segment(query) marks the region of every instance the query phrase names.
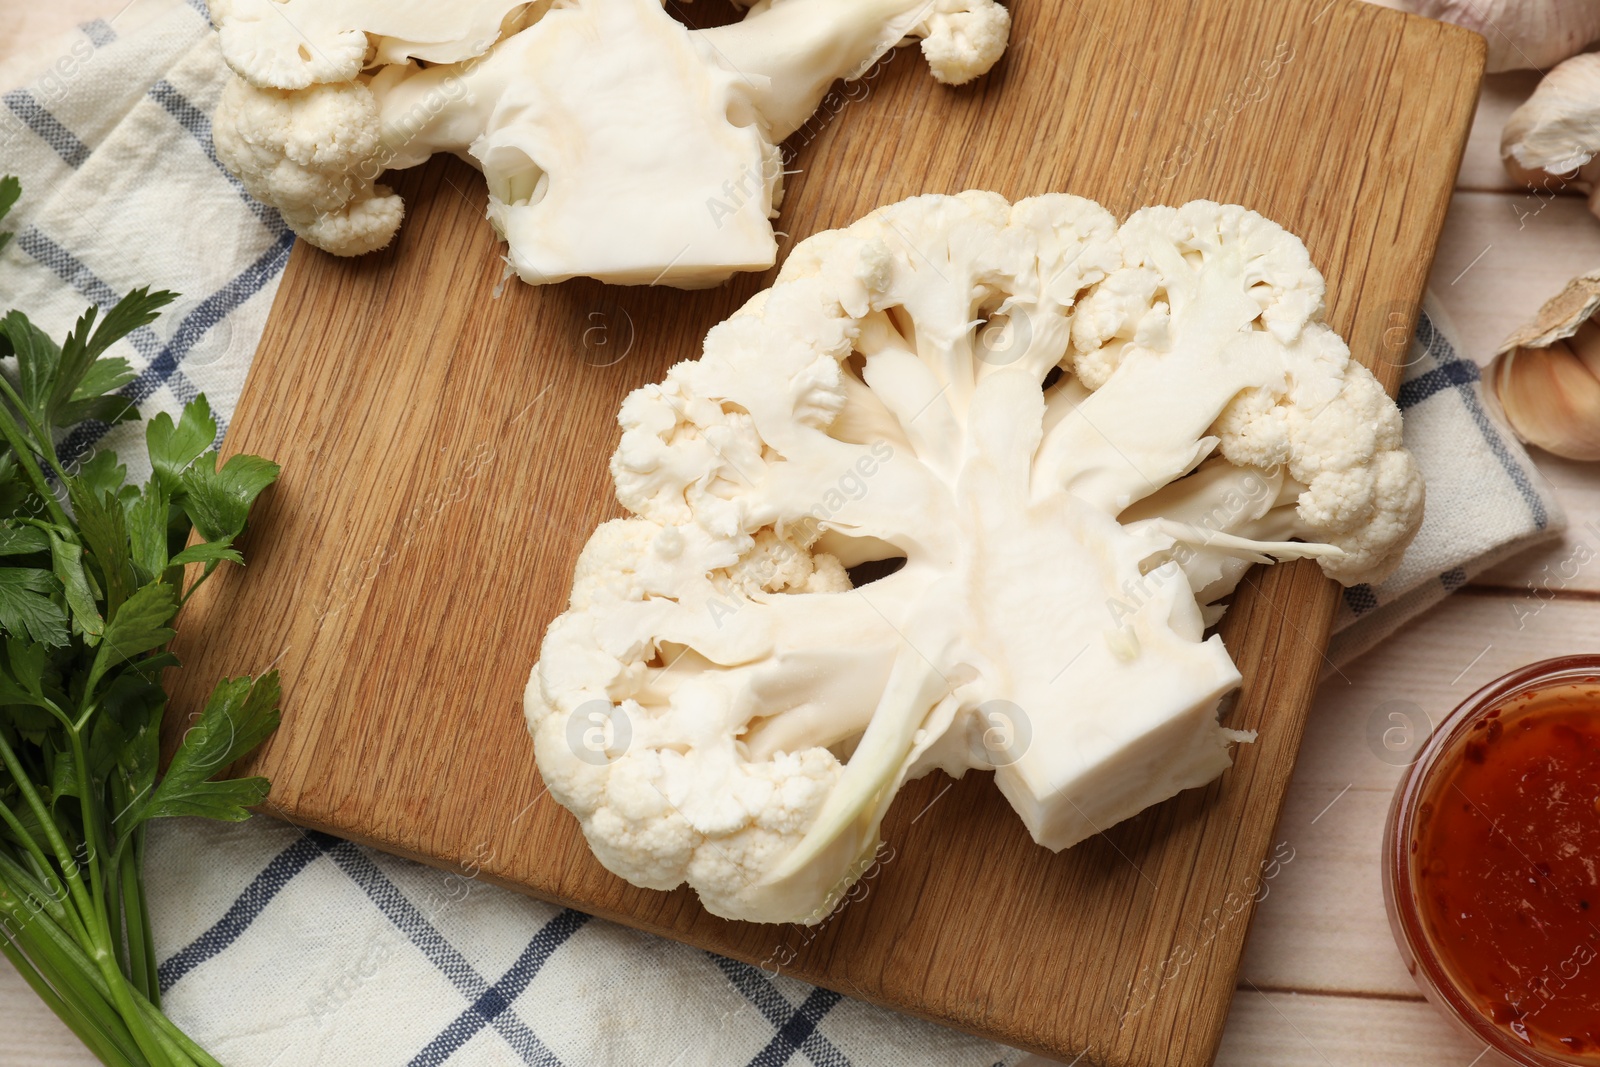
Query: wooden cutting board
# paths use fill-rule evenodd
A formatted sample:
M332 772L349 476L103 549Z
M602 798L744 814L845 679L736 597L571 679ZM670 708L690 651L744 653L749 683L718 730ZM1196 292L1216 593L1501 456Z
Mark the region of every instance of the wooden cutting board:
M619 400L698 351L704 332L772 280L768 274L696 294L575 282L538 289L511 282L497 299L502 265L478 175L449 159L395 177L409 211L400 239L382 255L340 261L302 243L295 249L226 445L278 459L284 476L259 505L246 547L249 567L222 572L186 609L176 647L183 659L170 727L179 729L215 678L278 667L284 680L284 723L248 768L274 780L268 810L294 821L488 880L1080 1065L1200 1067L1213 1059L1233 992L1240 952L1324 651L1336 590L1310 563L1250 575L1222 630L1246 681L1226 724L1261 731L1217 784L1182 795L1059 856L1034 846L987 775L932 776L906 787L883 826L895 856L872 875L866 894L816 929L735 924L708 916L688 893L633 889L593 861L571 816L544 795L521 714L521 692L547 623L563 608L577 554L597 522L618 515L607 472ZM964 91L936 86L915 51L904 51L794 139L799 155L779 226L793 241L909 195L987 187L1013 198L1062 189L1097 199L1121 218L1139 206L1203 197L1246 204L1301 235L1328 280L1330 322L1393 388L1477 97L1484 42L1467 32L1349 0L1015 0L1012 48L990 76Z

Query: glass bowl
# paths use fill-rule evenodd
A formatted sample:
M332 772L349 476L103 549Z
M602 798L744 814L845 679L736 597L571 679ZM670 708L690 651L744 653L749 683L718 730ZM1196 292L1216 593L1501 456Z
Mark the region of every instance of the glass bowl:
M1473 1036L1513 1062L1534 1067L1595 1067L1600 1064L1600 1050L1571 1055L1537 1048L1514 1037L1507 1028L1490 1019L1432 944L1418 901L1418 887L1412 859L1420 807L1464 757L1469 735L1516 699L1556 686L1593 686L1600 707L1600 655L1575 655L1537 662L1507 674L1476 691L1452 711L1427 740L1399 783L1388 817L1383 848L1383 884L1389 921L1403 960L1428 1000Z

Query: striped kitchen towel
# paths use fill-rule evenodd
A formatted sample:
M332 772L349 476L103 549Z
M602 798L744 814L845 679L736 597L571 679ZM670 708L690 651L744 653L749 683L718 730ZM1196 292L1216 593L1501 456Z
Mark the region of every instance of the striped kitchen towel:
M159 969L168 1012L230 1067L358 1067L533 1064L542 1067L803 1067L1018 1067L1043 1060L775 974L627 928L275 821L260 818L236 825L183 820L152 827L147 865L156 942L167 954Z
M272 820L237 825L178 820L152 826L147 866L162 984L170 1014L234 1067L529 1064L622 1067L852 1067L1011 1067L1041 1060L784 977ZM127 390L148 416L205 392L222 421L233 411L293 239L276 212L252 201L216 163L207 119L221 89L223 66L199 0L136 0L115 20L91 22L29 69L0 71L0 171L22 176L25 196L12 218L19 235L0 257L0 308L19 306L56 337L67 332L86 301L107 307L132 286L150 284L182 292L182 302L120 350L141 373ZM1347 591L1332 658L1351 657L1488 564L1559 529L1561 515L1521 449L1484 413L1474 365L1460 359L1431 315L1418 328L1405 383L1406 437L1429 479L1429 520L1400 571L1384 586ZM126 444L136 430L89 426L68 443L73 454ZM143 479L142 448L125 451L134 476Z
M215 159L209 117L221 91L223 65L208 31L202 0L134 0L115 21L97 20L57 46L18 85L0 85L0 172L19 175L24 195L6 222L17 234L0 259L0 305L22 308L50 336L65 336L88 301L107 308L127 290L142 285L174 290L181 298L150 326L137 330L121 348L140 376L124 390L146 413L175 408L203 391L224 421L236 403L294 238L276 211L252 200ZM143 436L136 423L107 431L99 425L83 426L66 445L65 459L86 453L99 442L114 448ZM125 449L131 476L142 481L149 471L140 448Z

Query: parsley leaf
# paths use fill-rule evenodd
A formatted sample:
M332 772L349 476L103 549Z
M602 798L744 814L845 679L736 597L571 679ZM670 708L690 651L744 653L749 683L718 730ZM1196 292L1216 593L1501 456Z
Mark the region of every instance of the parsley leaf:
M104 622L97 605L97 591L91 582L83 563L81 546L75 542L65 540L52 531L47 535L51 550L54 575L60 582L63 595L72 613L72 621L77 632L83 635L87 644L96 645L104 631Z
M201 395L185 407L176 425L168 413L161 412L148 422L146 429L148 452L155 475L169 494L180 490L184 472L212 446L217 434L217 426L205 397Z
M160 581L143 586L129 597L107 624L90 674L91 686L113 665L164 645L175 633L166 624L176 614L178 606L177 592L172 585Z
M188 547L170 559L170 565L177 566L195 563L212 563L224 561L242 564L243 560L240 552L230 546L230 538L215 541L201 542Z
M68 618L66 612L47 595L54 589L49 571L28 567L0 567L0 626L7 632L52 646L66 645L68 639Z
M211 465L195 463L183 473L182 483L186 496L183 507L202 537L208 541L229 540L242 532L250 507L258 495L277 478L280 468L276 463L251 455L236 455L229 458L220 469L207 469Z
M264 801L268 784L264 777L211 781L211 777L259 745L278 726L280 689L275 670L254 681L246 677L219 682L198 721L189 728L149 801L130 817L131 825L155 817L194 815L239 822L249 816L248 808Z
M36 528L24 526L0 525L0 556L9 556L26 555L50 550L49 542L45 534Z
M161 575L169 565L169 496L157 478L153 477L141 493L126 506L126 520L130 538L133 561L143 581L149 581Z

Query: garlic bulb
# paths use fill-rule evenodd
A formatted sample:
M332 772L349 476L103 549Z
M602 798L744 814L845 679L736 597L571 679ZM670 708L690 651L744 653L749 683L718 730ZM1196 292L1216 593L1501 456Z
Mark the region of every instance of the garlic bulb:
M1600 326L1590 318L1600 307L1600 270L1574 278L1563 291L1543 306L1537 317L1506 340L1490 369L1487 385L1519 439L1561 456L1586 461L1600 460Z
M1487 69L1490 73L1520 69L1544 69L1579 52L1589 43L1600 39L1600 0L1410 0L1405 9L1415 14L1447 21L1481 33L1489 42Z
M1600 150L1600 53L1586 53L1564 61L1544 78L1530 98L1513 113L1502 132L1501 153L1509 174L1528 185L1554 192L1567 185L1591 194L1600 175L1600 162L1593 159ZM1591 199L1591 209L1598 207Z

